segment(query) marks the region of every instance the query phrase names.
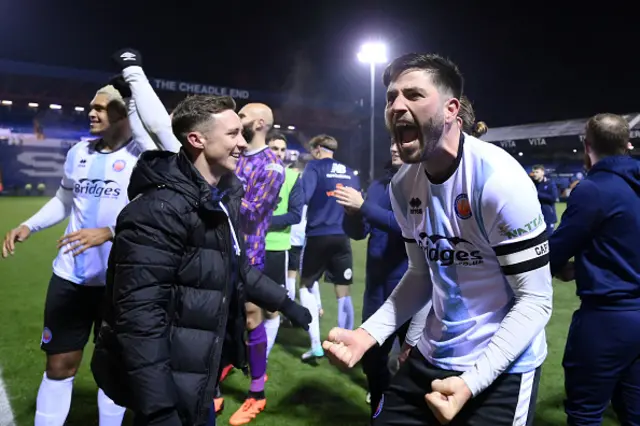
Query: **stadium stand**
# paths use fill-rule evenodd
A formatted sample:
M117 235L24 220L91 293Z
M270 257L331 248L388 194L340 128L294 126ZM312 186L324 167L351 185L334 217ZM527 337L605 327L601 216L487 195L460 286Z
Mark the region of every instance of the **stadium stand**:
M481 139L500 146L512 155L529 171L533 165L540 164L545 166L547 176L552 178L558 187L562 199L566 198L567 190L575 182L582 179L584 173L583 162L583 148L584 130L587 118L562 121L541 123L495 128L491 128ZM631 144L640 147L640 113L623 115L631 124ZM639 150L632 150L631 154L636 157L640 156Z
M77 141L90 137L87 131L86 106L99 86L109 80L111 73L75 69L4 60L0 60L0 173L5 194L49 193L57 187L66 150ZM362 155L368 137L363 130L367 128L368 113L361 103L341 103L305 99L289 94L279 94L175 81L151 77L151 81L164 104L170 109L189 93L235 94L240 108L247 101L260 101L272 104L277 122L276 127L287 135L291 152L289 158L294 159L307 152L305 142L318 133L330 133L341 142L336 158L357 170L367 170L367 156ZM573 182L582 178L582 133L587 119L576 119L563 121L492 128L481 138L507 150L528 170L535 164L542 164L564 194ZM632 144L640 147L640 114L628 114L624 116L632 123ZM380 146L388 143L385 131L380 131ZM33 190L40 185L46 187L44 191ZM387 155L387 150L380 149L381 154ZM637 149L631 154L638 155Z
M75 69L5 60L0 60L0 175L2 179L0 194L23 195L52 195L59 183L66 152L75 142L91 137L88 133L87 106L97 89L111 78L111 73ZM339 154L343 162L348 158L360 160L365 157L357 154L361 137L359 123L367 117L362 107L357 104L317 101L284 94L270 93L169 80L149 77L166 108L171 109L188 94L197 93L226 94L235 96L240 109L245 102L265 102L273 106L277 122L276 127L288 137L291 160L306 152L305 143L312 136L319 133L330 133L343 142L344 147Z

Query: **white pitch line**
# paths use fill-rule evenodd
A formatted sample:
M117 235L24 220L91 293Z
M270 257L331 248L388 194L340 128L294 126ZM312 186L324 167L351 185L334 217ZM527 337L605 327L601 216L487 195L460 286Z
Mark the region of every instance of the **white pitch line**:
M8 395L5 384L2 378L2 370L0 367L0 426L16 426L13 412L10 405Z

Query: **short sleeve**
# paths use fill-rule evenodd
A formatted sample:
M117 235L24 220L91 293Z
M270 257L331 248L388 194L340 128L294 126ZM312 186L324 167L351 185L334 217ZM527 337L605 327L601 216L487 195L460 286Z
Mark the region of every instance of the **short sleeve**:
M413 229L410 228L407 218L407 208L408 204L406 200L406 196L404 192L404 188L403 181L395 178L401 173L397 173L392 180L390 186L390 199L394 216L402 232L403 239L407 242L415 242L415 238L413 235Z

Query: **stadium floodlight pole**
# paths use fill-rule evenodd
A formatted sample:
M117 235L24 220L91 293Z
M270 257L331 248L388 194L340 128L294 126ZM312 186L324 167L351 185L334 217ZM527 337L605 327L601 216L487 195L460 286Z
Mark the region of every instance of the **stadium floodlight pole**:
M374 179L374 154L375 124L375 72L376 64L385 63L387 62L387 51L386 47L383 43L375 42L363 44L360 51L357 55L357 57L360 62L369 64L370 70L370 89L371 93L370 106L370 157L369 174L370 184Z

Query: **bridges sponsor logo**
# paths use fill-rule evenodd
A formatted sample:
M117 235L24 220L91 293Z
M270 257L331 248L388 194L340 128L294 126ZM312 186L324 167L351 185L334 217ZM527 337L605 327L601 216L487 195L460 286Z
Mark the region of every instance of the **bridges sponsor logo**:
M79 195L86 195L101 198L115 198L119 197L121 193L121 189L118 183L112 180L94 179L80 179L74 186L74 192Z

